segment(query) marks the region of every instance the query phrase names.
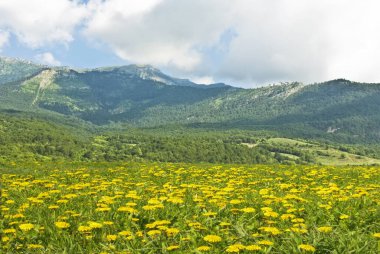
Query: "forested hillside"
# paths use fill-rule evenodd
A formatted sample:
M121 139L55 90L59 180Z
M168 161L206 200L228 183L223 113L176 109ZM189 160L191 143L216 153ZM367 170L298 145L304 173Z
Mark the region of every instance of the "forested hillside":
M363 160L356 160L354 155L380 158L377 147L380 140L380 85L358 83L340 79L317 84L286 83L253 89L237 88L223 84L199 85L185 79L173 78L150 66L140 66L134 65L93 69L74 69L67 67L50 67L37 65L30 62L7 58L0 58L0 75L1 157L5 160L9 158L34 158L40 160L57 160L61 159L98 161L103 160L139 160L203 162L272 163L276 162L293 163L325 163L322 154L352 158L354 163ZM266 141L274 136L319 143L322 148L326 144L337 148L338 152L330 153L322 149L307 149L295 146L269 145ZM339 155L339 151L349 153Z

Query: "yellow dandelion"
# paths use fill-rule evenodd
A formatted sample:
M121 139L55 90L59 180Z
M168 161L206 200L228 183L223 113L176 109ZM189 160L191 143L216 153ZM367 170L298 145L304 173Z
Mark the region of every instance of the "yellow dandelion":
M277 212L271 211L266 211L268 212L264 212L264 216L267 217L277 218L279 215Z
M44 246L39 244L28 244L27 247L29 249L40 249L44 248Z
M133 234L129 231L122 231L118 233L119 235L124 236L130 236Z
M313 245L304 244L300 244L302 245L298 245L298 248L301 250L313 252L316 250L315 247L311 246Z
M146 205L142 207L143 210L148 211L152 211L157 209L159 208L155 205Z
M271 246L275 244L271 241L267 240L262 240L257 243L260 245L262 245Z
M27 224L20 224L19 227L22 231L27 232L34 228L34 225L30 223L25 223Z
M243 202L241 200L235 199L233 200L232 200L228 203L233 204L240 204Z
M260 227L259 229L267 233L270 233L272 235L277 235L281 234L281 232L278 228L274 227Z
M249 251L255 251L263 249L258 245L249 245L244 248Z
M14 228L10 228L8 229L4 229L3 232L5 234L12 234L16 233L16 230Z
M292 231L292 232L304 234L308 232L308 230L303 228L293 227L287 230L288 231Z
M117 239L117 235L107 235L106 237L107 241L115 241Z
M97 222L89 221L88 224L90 228L95 229L101 228L104 226L102 224Z
M231 253L236 253L240 252L240 251L245 249L245 246L241 244L234 244L229 246L228 246L226 250L226 252Z
M170 246L169 246L165 249L168 251L170 251L175 250L180 248L180 246L178 245L172 245Z
M168 199L167 198L167 202L169 202L175 204L180 204L184 203L183 199L177 197L173 197Z
M14 215L11 217L14 219L20 218L22 218L26 217L22 214L19 213Z
M203 238L206 242L215 243L223 241L221 240L223 239L219 236L215 235L208 235Z
M5 236L4 235L1 239L2 242L7 242L11 239L9 237Z
M61 229L64 229L70 227L70 224L66 222L60 221L56 222L55 221L55 226Z
M211 247L207 246L200 246L196 249L201 252L206 252L211 250Z
M92 227L88 226L79 226L78 229L79 232L88 232L92 230Z
M291 214L282 214L280 218L283 220L286 220L295 218L295 215Z
M375 233L374 232L373 237L378 238L380 238L380 233Z
M179 229L175 228L168 228L167 227L166 232L168 236L173 236L177 235L180 231Z
M342 215L341 214L339 218L342 220L350 218L349 217L349 215L343 214Z
M152 237L156 236L161 234L161 231L159 230L151 230L147 232L148 235Z
M100 212L106 212L111 210L111 208L109 207L98 207L100 208L96 208L95 211Z
M243 212L246 213L254 213L256 210L255 209L251 207L246 207L248 208L243 208L239 210Z
M328 233L332 231L332 227L330 226L325 226L317 228L318 231L324 233Z
M296 219L292 219L291 222L296 223L303 223L305 220L302 218L294 218Z
M159 220L161 221L157 221L153 223L157 225L157 226L162 225L169 225L171 222L168 220Z

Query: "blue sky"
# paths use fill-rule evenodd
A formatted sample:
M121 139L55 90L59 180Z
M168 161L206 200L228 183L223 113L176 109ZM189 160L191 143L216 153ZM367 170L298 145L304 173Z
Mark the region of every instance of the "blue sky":
M46 64L50 64L49 62L45 62L41 59L39 60L37 56L47 52L51 52L56 60L62 65L78 68L94 68L98 67L129 64L130 62L120 58L116 55L105 45L92 45L84 38L80 34L75 36L75 40L67 46L57 45L52 45L39 48L31 48L24 44L19 42L15 36L11 35L7 44L2 49L1 55L11 57L26 59Z
M188 78L200 83L224 82L245 87L250 87L286 81L317 82L338 78L343 78L365 82L380 82L380 74L377 70L380 66L380 30L379 1L331 0L312 1L282 0L273 1L251 0L192 0L51 0L14 0L0 2L0 55L27 59L45 64L89 68L104 66L123 65L132 63L152 65L173 76Z

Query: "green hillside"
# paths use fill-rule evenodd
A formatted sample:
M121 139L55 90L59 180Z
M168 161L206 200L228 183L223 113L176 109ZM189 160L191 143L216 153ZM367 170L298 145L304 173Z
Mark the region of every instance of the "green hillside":
M363 84L340 79L317 84L286 83L253 89L242 89L223 84L199 85L185 79L173 78L150 66L131 65L127 66L80 70L67 67L49 67L37 65L30 62L7 58L0 58L0 114L2 121L2 158L32 157L42 160L69 158L75 160L140 160L241 163L301 163L366 164L379 163L374 158L380 158L378 145L380 141L380 84ZM285 138L292 140L300 139L319 144L311 148L280 142L273 143L273 138ZM321 148L327 145L334 147L327 151ZM287 147L289 151L279 151ZM45 135L50 135L47 141Z
M329 140L346 143L375 143L380 141L380 116L377 112L380 101L380 85L357 83L341 79L318 84L306 85L298 83L289 83L253 89L242 89L220 84L208 86L198 85L187 80L171 78L150 66L138 66L134 65L86 70L76 70L68 68L49 68L22 62L8 60L2 60L2 77L0 102L2 108L15 109L23 111L33 111L54 112L65 115L70 115L97 125L107 125L111 123L124 123L137 127L151 127L176 124L184 125L193 128L265 130L271 130L289 137L298 137Z

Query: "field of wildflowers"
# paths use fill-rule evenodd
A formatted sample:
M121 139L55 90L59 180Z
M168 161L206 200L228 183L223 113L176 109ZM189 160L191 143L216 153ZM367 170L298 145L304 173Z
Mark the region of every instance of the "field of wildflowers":
M153 164L126 163L107 167L71 166L60 168L33 168L20 171L2 170L0 235L1 233L1 253L380 253L380 167L350 167L249 165L245 166L159 163Z

